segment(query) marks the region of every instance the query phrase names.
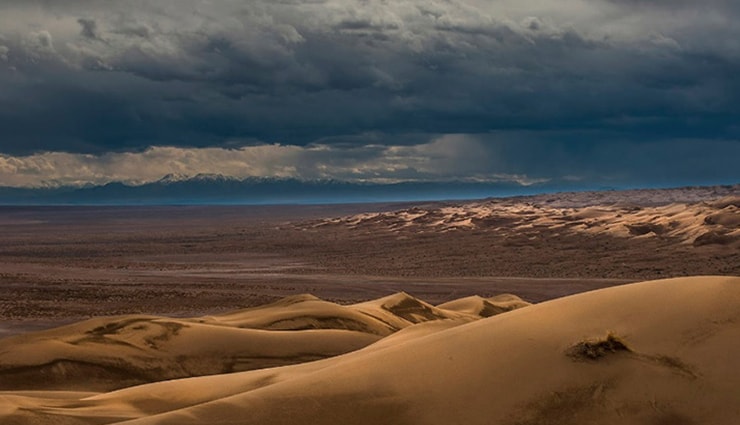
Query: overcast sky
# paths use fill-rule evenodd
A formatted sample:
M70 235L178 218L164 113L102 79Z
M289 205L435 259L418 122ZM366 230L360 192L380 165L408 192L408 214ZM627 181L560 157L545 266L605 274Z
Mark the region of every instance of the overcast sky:
M433 180L515 181L526 184L548 180L594 181L622 185L729 183L740 181L740 1L731 0L429 0L0 0L0 186L152 181L170 173L219 173L236 176L268 176L376 181Z

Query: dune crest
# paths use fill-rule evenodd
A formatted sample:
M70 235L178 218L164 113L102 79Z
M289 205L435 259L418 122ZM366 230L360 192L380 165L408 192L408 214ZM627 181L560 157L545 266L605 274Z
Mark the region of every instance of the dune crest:
M506 294L488 298L483 298L479 296L473 296L460 299L441 304L437 307L447 310L456 311L469 314L478 315L484 317L489 317L519 308L525 307L531 304L514 295Z

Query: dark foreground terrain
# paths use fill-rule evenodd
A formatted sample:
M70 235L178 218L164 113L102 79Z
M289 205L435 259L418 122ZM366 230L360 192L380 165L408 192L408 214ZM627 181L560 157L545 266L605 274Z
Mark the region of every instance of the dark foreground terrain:
M738 245L738 185L711 188L549 195L461 204L433 203L415 206L402 204L280 207L231 206L139 207L0 207L0 337L101 315L144 313L184 316L215 313L262 304L289 295L310 293L332 302L347 303L376 298L402 290L434 304L475 294L485 296L513 292L528 301L537 302L575 293L641 280L679 276L740 274L740 249Z

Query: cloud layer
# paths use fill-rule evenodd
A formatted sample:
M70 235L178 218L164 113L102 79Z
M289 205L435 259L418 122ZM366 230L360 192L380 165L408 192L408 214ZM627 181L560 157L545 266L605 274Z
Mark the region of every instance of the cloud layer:
M484 160L490 153L479 141L465 137L445 136L422 145L408 146L370 145L337 147L329 145L314 145L306 147L273 144L243 147L235 149L203 148L153 147L138 153L109 153L100 155L51 152L20 157L0 155L0 179L10 186L21 187L47 187L51 186L101 184L117 181L135 185L155 181L167 175L192 176L199 174L219 174L238 178L263 177L310 179L334 179L350 181L379 182L453 180L465 175L470 180L501 181L517 181L523 184L530 184L536 181L518 175L497 175L492 173Z
M423 175L427 171L406 154L407 165L391 161L395 148L407 153L454 133L485 146L486 155L468 159L475 164L485 157L491 162L459 178L483 174L539 174L537 166L559 174L547 161L552 152L571 165L563 172L589 176L593 165L627 175L650 175L652 166L639 159L617 170L602 153L618 148L643 157L669 141L687 152L701 152L699 168L711 169L727 155L713 147L736 150L740 139L740 33L740 3L728 0L709 0L699 3L686 0L413 0L398 2L379 0L239 0L203 1L5 0L0 7L0 149L4 163L67 160L98 163L126 158L142 160L168 152L191 153L203 158L223 152L257 155L279 154L282 166L263 166L264 174L322 176L317 165L346 161L362 164L371 152L384 159L384 178L399 179L401 167ZM173 153L172 164L156 165L138 177L117 171L99 170L80 180L99 181L121 174L123 179L144 181L160 174L159 168L177 171L178 157ZM5 173L0 184L17 184L31 174L19 171L16 176ZM504 151L519 164L504 163L488 153ZM299 171L290 171L292 154L305 159ZM464 156L469 146L461 142L447 154ZM237 175L259 173L252 159ZM467 171L447 163L443 176ZM305 164L306 158L316 158L315 171ZM716 177L712 170L701 175L705 180ZM369 171L358 178L375 176Z
M522 185L550 182L556 184L566 182L594 187L601 185L630 186L652 184L663 185L701 183L713 184L733 182L737 176L735 163L740 154L740 144L725 142L699 143L673 140L656 142L649 145L612 142L580 147L564 143L527 140L527 134L519 134L511 140L489 134L483 135L445 135L417 145L389 145L385 144L351 145L318 144L306 146L267 144L228 149L217 147L206 148L152 147L140 152L118 152L96 155L92 154L49 152L23 156L0 155L0 179L6 187L42 187L99 185L111 182L122 182L135 185L156 181L168 175L190 177L200 174L217 174L239 178L254 177L292 178L305 180L326 179L359 182L390 183L405 181L425 181L513 182Z

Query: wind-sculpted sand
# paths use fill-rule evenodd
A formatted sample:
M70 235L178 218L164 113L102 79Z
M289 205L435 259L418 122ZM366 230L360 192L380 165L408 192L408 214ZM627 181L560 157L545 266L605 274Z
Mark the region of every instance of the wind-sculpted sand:
M193 350L207 350L209 345L220 346L220 336L213 329L253 326L263 329L276 322L300 324L296 317L315 317L320 310L336 321L310 321L312 330L263 332L288 332L288 339L304 332L316 347L336 344L335 335L314 329L316 324L340 323L357 314L368 316L366 335L390 335L361 349L322 360L286 366L146 384L111 392L53 391L6 391L0 394L0 421L4 424L115 424L138 425L171 424L472 424L532 425L537 424L736 424L740 414L740 277L690 277L638 283L578 294L482 318L481 311L522 306L521 300L508 296L486 299L470 297L434 307L404 294L343 308L308 297L290 299L272 306L209 318L183 320L179 334L170 333L172 342L181 338ZM56 344L73 351L67 341L75 335L84 339L90 324L80 324L40 334L30 334L26 343ZM201 339L189 337L185 329L199 329L196 324L209 327ZM94 342L89 349L103 358L108 343ZM133 352L122 351L122 361L132 361ZM103 327L120 319L100 319ZM132 328L126 341L138 341ZM149 319L149 325L169 319ZM138 335L152 335L141 328Z
M0 339L0 390L110 390L138 384L178 378L234 372L280 366L327 358L362 348L398 331L416 324L432 321L443 321L459 324L526 306L526 302L512 295L478 300L486 306L482 309L438 308L402 293L355 305L342 306L307 295L289 297L273 304L213 316L179 319L140 315L98 318L51 330Z
M595 206L564 206L562 202L543 200L532 202L513 202L509 200L494 200L446 206L414 207L397 211L368 213L314 222L314 227L343 226L353 229L373 229L401 234L416 234L426 232L445 232L471 230L490 231L513 235L529 234L536 239L538 229L545 229L549 232L560 233L583 233L595 235L609 235L621 238L671 238L681 243L697 246L708 245L725 245L733 249L740 248L740 196L728 196L710 202L682 203L654 206L641 206L626 201L602 204Z

